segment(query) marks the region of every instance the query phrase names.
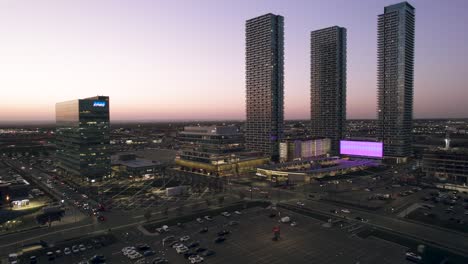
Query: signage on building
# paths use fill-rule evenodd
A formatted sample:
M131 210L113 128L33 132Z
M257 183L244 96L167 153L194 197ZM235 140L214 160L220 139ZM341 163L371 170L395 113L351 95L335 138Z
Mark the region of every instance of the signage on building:
M93 103L93 107L104 107L106 106L106 102L104 101L94 101Z
M354 141L340 140L340 155L357 156L366 157L379 158L383 158L383 142L358 141Z

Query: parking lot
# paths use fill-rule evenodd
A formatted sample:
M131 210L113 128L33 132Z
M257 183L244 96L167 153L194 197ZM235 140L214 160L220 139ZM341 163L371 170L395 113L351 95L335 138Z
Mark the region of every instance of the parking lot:
M183 227L169 226L170 231L159 234L143 233L135 227L111 232L117 238L116 242L101 248L87 248L83 251L56 258L55 263L78 263L95 255L103 255L109 263L152 263L154 259L159 258L167 259L171 263L191 263L182 254L178 254L175 249L162 243L163 237L174 236L175 240L188 236L188 240L183 242L187 247L196 241L188 251L194 252L201 247L200 254L206 263L375 263L406 263L404 256L406 248L398 245L374 238L363 239L356 236L352 225L348 228L332 227L323 227L324 222L285 210L280 210L276 217L269 218L270 211L259 207L243 210L241 216L231 212L229 217L219 215L213 216L212 222L204 219L202 223L195 221L185 223ZM139 256L131 259L123 254L122 249L133 246L142 256L145 251L150 251L147 257ZM224 242L216 243L217 233L224 230L229 231ZM272 229L279 224L281 234L279 241L274 241ZM288 223L279 223L279 218L289 216L298 226L292 226ZM74 241L60 247L71 247L77 243L81 243L88 247L88 242L79 242ZM44 256L39 259L39 263L53 263ZM210 250L215 251L214 255L205 257L202 253ZM199 233L204 226L209 230L205 233ZM228 225L232 221L236 221L239 225ZM146 244L143 250L138 250L138 247Z
M441 192L433 191L422 198L417 209L408 214L407 218L429 224L464 232L468 232L468 195L455 192Z

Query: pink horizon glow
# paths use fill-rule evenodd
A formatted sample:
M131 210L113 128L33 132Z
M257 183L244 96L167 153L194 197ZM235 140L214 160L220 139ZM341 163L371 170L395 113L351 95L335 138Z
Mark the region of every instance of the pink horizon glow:
M110 96L111 120L245 120L245 55L244 24L247 19L271 12L285 16L285 119L308 119L310 114L309 37L310 31L334 25L346 27L348 31L347 119L376 117L376 43L377 15L383 12L384 6L398 2L390 0L347 1L343 0L319 1L296 0L293 5L280 0L265 1L261 0L220 1L212 0L189 1L179 0L172 1L90 0L74 1L44 0L40 1L1 1L0 6L0 85L2 93L0 108L0 122L28 120L54 120L54 103L98 95ZM468 117L468 92L466 88L468 63L468 35L464 27L468 22L465 12L468 2L460 0L440 1L409 0L416 9L415 106L414 118Z

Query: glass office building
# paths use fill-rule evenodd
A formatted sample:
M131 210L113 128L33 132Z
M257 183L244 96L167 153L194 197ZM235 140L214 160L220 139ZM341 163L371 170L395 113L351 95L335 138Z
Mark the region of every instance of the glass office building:
M108 150L110 138L109 115L109 97L105 96L94 97L69 101L56 104L56 164L59 171L62 175L82 177L81 179L88 181L100 180L110 176L111 166L110 154Z

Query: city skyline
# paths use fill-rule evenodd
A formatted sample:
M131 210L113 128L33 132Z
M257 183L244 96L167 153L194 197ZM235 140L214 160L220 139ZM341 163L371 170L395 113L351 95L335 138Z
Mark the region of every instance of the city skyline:
M180 1L173 3L144 1L131 5L130 1L92 3L95 9L85 9L86 3L61 3L53 0L39 3L1 3L0 32L7 37L0 47L0 69L3 73L0 84L4 91L4 102L0 108L0 122L35 120L54 121L54 102L100 94L109 95L113 100L111 120L196 120L245 119L244 20L271 12L285 17L285 119L309 119L309 32L325 27L339 25L348 28L348 118L376 118L377 92L376 78L377 66L376 21L383 7L399 1L361 1L350 4L345 1L321 2L298 1L295 5L287 5L279 1L267 2L259 1L252 4L248 1L236 3L205 1L196 4ZM440 2L408 1L418 8L415 65L415 118L467 117L468 107L464 101L467 96L463 71L468 66L465 60L468 48L462 46L467 37L461 31L467 19L463 15L464 1L452 1L450 6ZM52 16L42 12L51 8L57 13ZM343 10L335 10L335 5L343 5ZM321 13L331 14L322 18ZM229 15L219 16L215 13Z

